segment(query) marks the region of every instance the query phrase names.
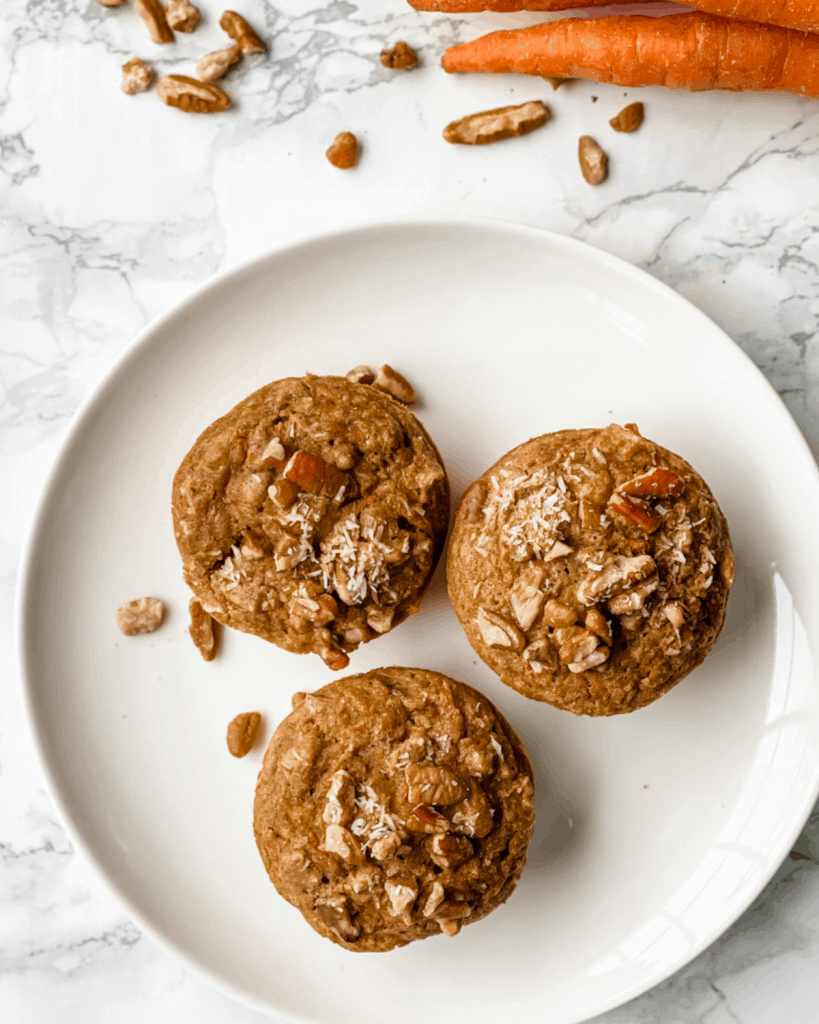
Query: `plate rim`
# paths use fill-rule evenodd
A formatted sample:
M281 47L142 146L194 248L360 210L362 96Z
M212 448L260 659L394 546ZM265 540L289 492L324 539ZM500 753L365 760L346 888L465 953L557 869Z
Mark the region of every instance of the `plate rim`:
M812 471L814 485L819 491L819 466L801 429L776 389L747 353L716 322L685 297L646 270L585 241L555 231L502 218L452 215L358 219L326 231L311 232L270 248L203 280L186 296L150 320L133 337L88 392L69 421L40 488L21 553L14 602L14 636L17 670L26 724L48 797L75 851L80 854L105 892L146 937L197 977L248 1008L291 1024L326 1024L318 1019L275 1008L221 977L147 919L98 860L68 810L39 727L32 670L28 663L29 626L27 613L36 574L36 540L47 518L49 503L62 464L79 433L112 382L127 365L176 316L195 307L205 294L258 269L265 263L319 245L383 231L453 228L481 229L565 247L626 276L692 315L711 331L742 360L775 399L792 442ZM717 929L646 983L641 981L594 1011L594 1017L620 1007L659 985L684 968L732 927L770 882L803 829L819 796L819 777L810 794L805 794L805 805L777 846L777 855L747 899L730 912ZM572 1018L572 1024L582 1024L591 1017Z

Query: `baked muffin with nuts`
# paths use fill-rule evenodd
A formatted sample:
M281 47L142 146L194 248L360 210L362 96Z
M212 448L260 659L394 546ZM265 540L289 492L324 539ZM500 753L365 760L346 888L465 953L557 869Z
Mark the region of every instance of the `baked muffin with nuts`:
M449 548L447 570L450 597L472 647L505 683L527 696L579 714L608 715L630 712L655 701L703 661L722 630L735 564L726 520L705 481L685 460L645 438L631 425L601 429L567 430L531 439L502 457L469 488L459 506Z
M436 672L404 668L386 668L340 679L311 694L296 693L292 712L279 726L269 744L257 785L254 810L254 832L263 863L279 893L298 909L317 932L349 950L364 952L386 951L436 934L457 935L462 926L482 919L511 895L523 869L534 825L532 765L515 731L483 694Z
M443 463L430 436L408 408L379 387L342 378L310 376L275 381L252 394L201 433L174 476L172 501L174 528L186 580L206 611L224 625L257 635L293 653L317 653L332 670L349 664L348 653L391 630L417 608L444 544L449 508L449 487Z

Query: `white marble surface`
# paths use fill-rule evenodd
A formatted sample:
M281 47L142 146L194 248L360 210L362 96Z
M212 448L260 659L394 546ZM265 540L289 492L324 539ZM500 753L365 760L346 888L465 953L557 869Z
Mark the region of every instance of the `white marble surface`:
M414 13L400 0L244 1L242 9L270 43L270 54L249 59L227 81L237 108L225 115L198 118L162 107L153 93L128 98L118 91L119 63L137 53L166 71L193 73L193 60L222 42L216 4L202 3L209 22L168 48L152 45L131 6L106 11L91 0L5 0L0 27L0 456L0 598L2 605L0 716L0 1020L14 1024L70 1024L100 1021L217 1024L263 1019L207 987L141 936L70 848L45 794L23 721L12 643L13 594L20 548L39 488L61 435L77 405L137 330L212 274L289 239L370 218L446 214L480 215L532 223L581 238L642 266L692 300L732 335L778 390L819 453L819 210L815 202L819 165L819 102L787 96L688 95L646 91L646 125L634 136L616 136L605 123L626 101L623 90L577 82L554 94L538 80L446 77L436 64L444 46L489 28L490 18L446 18ZM758 901L716 944L677 975L644 996L597 1019L600 1024L768 1024L815 1024L819 994L819 811L814 812L794 850ZM524 139L478 150L447 146L439 136L444 123L467 112L536 97L545 97L555 117L546 128ZM574 156L581 133L595 134L611 154L611 179L596 190L581 182ZM331 168L321 155L336 131L357 131L365 146L360 166L348 175ZM388 72L377 63L381 47L401 37L417 47L425 65L409 73Z

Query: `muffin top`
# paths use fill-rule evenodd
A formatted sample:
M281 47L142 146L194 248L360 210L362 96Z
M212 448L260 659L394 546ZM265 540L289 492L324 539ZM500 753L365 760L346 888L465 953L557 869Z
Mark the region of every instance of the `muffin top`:
M449 487L438 451L419 421L404 405L378 389L342 378L309 376L275 381L252 394L201 434L175 474L172 501L174 528L186 580L207 611L223 624L257 635L295 653L317 652L333 670L346 667L346 652L386 632L416 609L443 547L448 518Z
M487 698L472 688L432 671L391 667L337 680L312 694L296 693L291 714L280 724L269 744L257 784L253 827L264 864L279 893L300 910L314 930L351 951L385 951L436 934L456 935L462 925L478 921L510 896L523 868L534 824L532 767L518 736Z
M450 599L474 649L507 685L530 697L579 714L606 715L630 712L655 700L704 660L722 630L735 562L726 521L706 483L685 460L639 435L635 425L566 431L531 439L505 455L470 486L460 505L450 542L447 570Z

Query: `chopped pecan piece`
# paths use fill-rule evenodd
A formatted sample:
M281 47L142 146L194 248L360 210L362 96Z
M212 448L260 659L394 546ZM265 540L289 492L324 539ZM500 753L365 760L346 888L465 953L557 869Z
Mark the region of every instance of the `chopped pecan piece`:
M639 498L632 498L616 491L611 496L607 504L608 509L619 516L649 533L654 532L662 522L662 516L643 500Z
M122 633L128 636L154 632L159 628L163 621L165 613L165 606L159 599L152 597L143 597L127 603L121 606L116 613L117 623Z
M268 489L268 495L272 501L282 509L287 510L293 505L299 496L300 490L298 486L290 481L286 480L280 480L273 484Z
M303 491L328 497L338 501L342 499L349 483L347 475L320 457L297 451L292 455L284 468L284 478Z
M333 898L324 902L317 902L315 908L316 912L323 922L343 940L349 942L355 941L360 935L360 927L351 920L346 897L333 897Z
M452 122L444 128L443 136L446 142L457 144L482 145L527 134L545 124L551 117L549 109L539 99L518 105L491 109L473 114Z
M476 619L478 629L485 643L491 647L511 649L517 651L521 651L525 645L525 637L513 624L508 622L495 613L479 607Z
M619 616L642 609L645 599L657 589L659 581L656 577L642 582L610 599L608 603L608 608L611 613Z
M577 626L556 630L555 637L560 645L559 654L561 661L569 664L581 662L591 654L598 647L600 642L599 637L585 629Z
M367 366L362 364L347 373L346 378L352 382L364 385L371 385L375 380L375 373Z
M148 90L155 79L155 72L147 63L140 58L136 57L129 60L122 65L123 81L121 87L122 91L129 95Z
M242 16L231 10L225 10L221 16L219 22L220 26L227 35L240 45L243 54L261 53L265 51L265 44L254 30Z
M444 900L445 892L443 885L439 882L435 881L430 892L425 901L423 907L423 913L425 917L431 917Z
M545 604L543 610L543 620L546 625L552 628L558 628L572 625L577 621L578 617L577 613L569 606L555 599L550 599Z
M343 826L336 824L331 824L326 826L324 845L325 851L336 855L352 864L364 863L364 854L356 837Z
M474 852L471 841L467 837L447 834L437 834L429 840L430 857L435 864L443 869L454 868L459 866L471 858Z
M334 671L344 670L349 664L349 658L344 651L332 646L320 649L319 653L322 659L329 668Z
M380 862L386 860L395 853L401 845L401 840L399 835L395 832L388 832L387 834L374 841L370 847L370 851L374 859Z
M197 28L201 20L200 10L187 0L168 0L166 7L166 16L169 26L176 31L191 33Z
M339 769L332 775L322 818L325 824L347 826L354 816L355 808L355 782L352 776L344 769Z
M603 640L606 644L611 645L613 637L610 624L603 614L596 608L591 608L586 613L584 623L585 627Z
M650 555L640 555L635 557L615 556L607 559L602 570L596 570L582 580L577 589L577 598L583 605L594 605L615 595L646 579L656 571L656 564Z
M383 364L379 369L372 386L387 393L404 405L415 405L418 401L418 396L414 389L405 378L388 364Z
M608 659L610 652L609 647L598 647L584 659L568 665L569 671L576 674L584 672L603 663Z
M486 496L482 483L474 482L467 490L463 496L459 505L457 514L467 522L475 523L479 520L484 507Z
M205 661L212 661L218 653L220 636L219 624L204 608L199 600L195 597L190 600L189 609L190 620L189 633L194 643Z
M358 160L360 149L358 141L355 135L349 131L345 131L338 134L325 152L328 161L336 167L345 170L354 168Z
M391 47L383 50L380 55L380 63L386 67L399 70L415 68L418 64L418 58L414 50L404 41L400 40Z
M424 832L428 834L445 833L450 829L450 822L446 817L427 804L418 804L407 819L406 826L410 831L419 832Z
M386 881L384 887L391 904L391 912L395 917L409 911L410 911L417 898L419 890L417 879L410 875L400 875Z
M493 822L492 808L480 784L470 777L470 795L464 800L452 807L450 811L452 830L462 835L478 838L484 838L491 830Z
M539 590L546 571L540 566L531 566L522 573L513 586L510 593L510 604L521 629L525 631L529 629L535 621L545 600L545 594Z
M242 758L251 750L256 740L262 716L257 712L239 714L229 723L227 731L227 743L230 753L237 758Z
M664 615L674 628L678 630L684 623L685 613L685 608L681 601L674 600L664 603L662 610Z

